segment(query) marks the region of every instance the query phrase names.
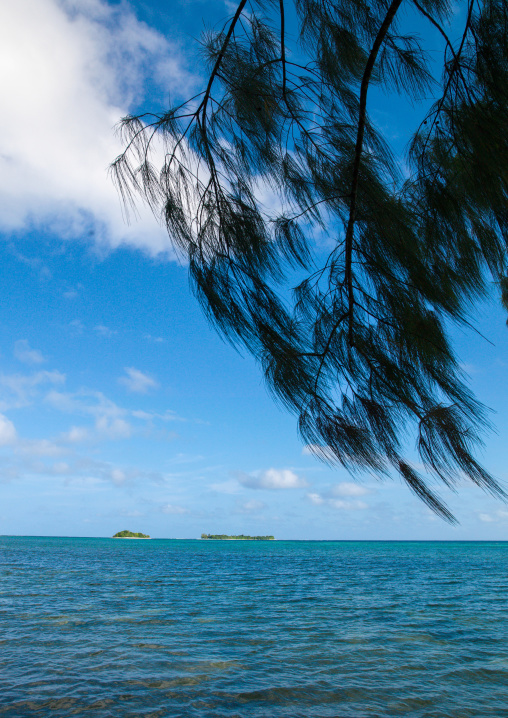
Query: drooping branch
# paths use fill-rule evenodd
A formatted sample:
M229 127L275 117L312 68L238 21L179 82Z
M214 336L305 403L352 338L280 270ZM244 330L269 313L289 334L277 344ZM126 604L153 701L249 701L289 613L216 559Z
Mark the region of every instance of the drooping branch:
M210 76L204 95L203 99L196 113L197 116L201 110L206 117L206 110L212 87L216 76L219 70L236 25L240 18L247 2L247 0L241 0L241 1L232 19L227 33L218 55Z
M353 168L353 174L351 188L350 211L346 231L346 237L345 276L348 288L349 341L350 347L354 345L353 334L353 321L354 307L352 263L354 227L356 216L356 211L359 177L366 120L367 94L372 73L379 51L388 31L403 0L392 0L392 1L374 42L366 64L361 84L358 125Z
M484 268L505 249L488 220L489 207L479 189L476 200L465 184L470 181L469 148L479 149L488 138L482 120L490 116L474 103L485 94L475 62L490 60L490 53L481 54L487 35L480 25L483 5L470 0L463 37L455 45L442 27L448 12L445 3L410 0L445 40L442 98L432 109L448 118L440 131L418 134L413 146L424 153L416 161L417 182L408 184L384 136L367 115L367 97L374 78L412 98L433 80L431 66L415 34L399 38L392 26L403 0L368 2L298 0L296 11L302 30L298 50L293 54L287 27L289 0L269 4L270 19L245 14L246 0L241 1L232 17L207 43L210 72L203 91L178 111L155 118L169 150L159 179L141 156L148 153L151 131L132 121L130 155L140 167L125 165L121 181L163 203L167 228L187 252L193 286L211 321L232 344L241 343L261 361L269 387L299 417L302 436L328 458L349 468L383 474L392 468L421 499L448 521L451 515L402 455L407 434L421 426L423 438L417 448L428 473L449 486L462 473L501 496L496 480L481 472L470 451L469 435L475 440L484 422L481 408L463 382L447 334L447 318L466 324L465 305L486 282ZM322 258L314 230L328 234L334 247ZM469 209L460 202L466 187L473 198ZM502 0L488 0L503 17ZM451 146L459 160L453 164L447 153ZM467 41L473 33L479 34L476 46ZM433 172L443 164L433 185ZM295 275L299 285L290 293Z

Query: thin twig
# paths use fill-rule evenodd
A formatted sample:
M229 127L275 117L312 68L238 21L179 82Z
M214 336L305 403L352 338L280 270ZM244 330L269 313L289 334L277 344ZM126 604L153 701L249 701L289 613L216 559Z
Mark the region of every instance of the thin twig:
M357 136L353 169L353 176L351 188L351 200L349 217L346 232L346 260L345 275L348 283L349 315L349 346L353 347L353 323L354 301L352 281L352 259L354 226L356 218L356 210L360 167L363 148L363 144L366 121L366 113L367 93L373 69L378 53L402 0L393 0L390 6L375 40L367 61L361 84L359 114Z

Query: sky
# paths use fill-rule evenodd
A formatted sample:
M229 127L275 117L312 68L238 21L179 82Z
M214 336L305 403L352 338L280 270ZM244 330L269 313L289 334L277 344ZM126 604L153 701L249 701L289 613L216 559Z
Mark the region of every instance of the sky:
M327 467L312 456L297 435L296 419L278 406L265 387L257 362L224 343L207 323L189 289L186 266L173 250L170 236L143 207L129 225L106 169L122 148L113 127L126 113L164 107L168 97L185 98L203 87L197 43L202 27L223 21L232 12L229 0L111 3L100 0L19 0L0 6L0 266L2 298L0 305L0 535L108 536L125 528L163 538L197 538L202 533L271 534L280 539L508 540L508 506L464 482L455 493L440 491L460 523L452 528L430 512L395 478L384 483L368 476L356 483L344 469ZM482 333L453 330L454 345L474 392L490 409L495 431L486 434L482 463L508 486L508 327L493 287L493 298L476 309L475 326ZM372 111L395 145L402 143L413 116L382 99Z

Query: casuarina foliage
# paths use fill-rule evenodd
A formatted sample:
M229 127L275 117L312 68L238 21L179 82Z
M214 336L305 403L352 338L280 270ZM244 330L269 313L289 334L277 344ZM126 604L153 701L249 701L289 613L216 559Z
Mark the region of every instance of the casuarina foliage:
M414 493L445 520L455 520L433 488L441 482L452 488L465 477L497 496L506 496L496 481L474 456L486 413L465 384L447 335L451 324L468 324L469 310L495 280L507 305L506 254L508 231L508 0L469 0L460 16L447 0L293 0L242 0L226 25L204 37L203 50L209 69L201 94L160 114L125 117L121 124L126 150L112 165L114 177L126 203L139 194L163 217L173 241L187 256L193 287L208 317L224 337L258 357L272 392L298 417L302 438L322 460L343 465L353 473L372 472L376 477L393 476L394 469ZM369 95L374 87L402 95L421 109L421 123L412 136L407 156L395 157L380 129L369 114ZM438 73L419 37L424 24L443 42ZM405 457L408 441L415 437L420 460L416 466ZM298 37L288 36L285 25L297 15ZM163 142L165 152L157 168L153 149Z

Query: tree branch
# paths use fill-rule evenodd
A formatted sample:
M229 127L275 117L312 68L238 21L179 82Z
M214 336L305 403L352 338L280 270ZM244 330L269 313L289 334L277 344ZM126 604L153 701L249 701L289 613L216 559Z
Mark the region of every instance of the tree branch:
M366 65L361 84L360 95L360 103L357 136L353 169L353 176L351 190L351 200L349 217L346 232L346 259L345 276L348 287L349 311L349 344L353 347L353 320L354 302L352 280L352 260L354 225L356 217L356 210L359 176L366 120L366 106L368 89L373 69L378 53L402 0L392 0L391 4L375 40Z

